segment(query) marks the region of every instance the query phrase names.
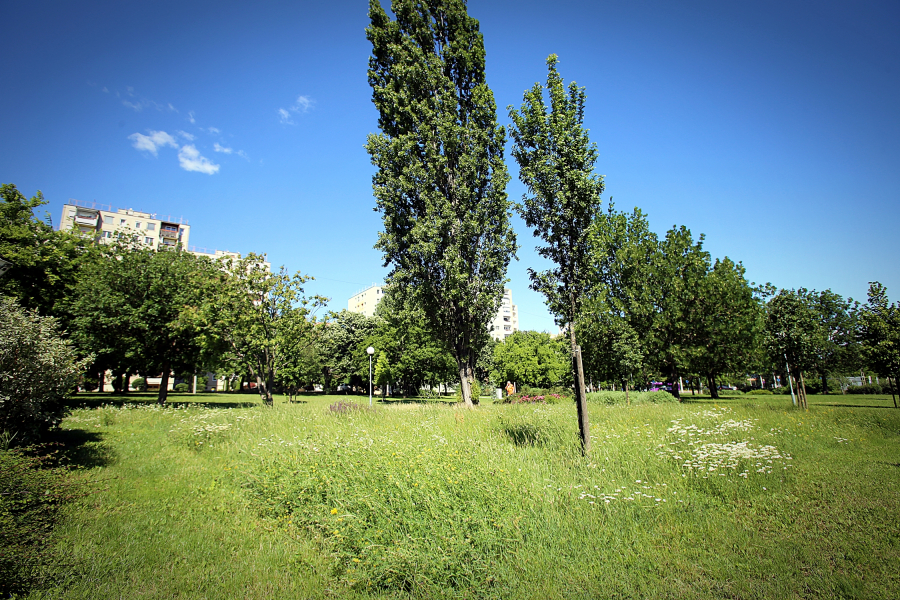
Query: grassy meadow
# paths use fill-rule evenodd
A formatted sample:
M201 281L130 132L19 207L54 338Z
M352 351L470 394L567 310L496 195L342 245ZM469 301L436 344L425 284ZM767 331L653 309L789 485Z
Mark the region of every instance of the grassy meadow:
M45 589L33 591L31 598L803 598L900 598L900 414L888 396L810 396L810 411L793 409L789 396L743 396L715 401L687 396L684 403L623 406L589 405L593 451L583 459L578 448L575 408L571 404L505 405L486 403L470 411L442 402L395 401L368 408L368 397L310 396L264 408L252 395L172 395L169 407L156 407L150 397L92 396L63 423L75 477L91 492L70 505L54 536L63 561Z

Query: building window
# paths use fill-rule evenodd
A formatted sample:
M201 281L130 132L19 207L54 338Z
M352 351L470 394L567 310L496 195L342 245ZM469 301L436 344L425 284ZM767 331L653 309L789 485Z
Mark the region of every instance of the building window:
M141 227L141 222L136 222L135 224L135 228L138 229L142 228Z
M113 217L108 215L104 215L103 218L103 222L107 224L112 224L113 222Z
M511 331L511 326L507 325L505 326L504 327L504 331Z
M119 225L121 226L125 226L127 222L126 219L120 219L120 221Z
M152 245L153 241L153 238L149 237L145 237L144 240L146 245Z
M109 231L103 231L101 235L104 238L111 238L112 236L111 232Z
M146 227L146 229L151 231L155 230L155 224L153 223L148 223Z

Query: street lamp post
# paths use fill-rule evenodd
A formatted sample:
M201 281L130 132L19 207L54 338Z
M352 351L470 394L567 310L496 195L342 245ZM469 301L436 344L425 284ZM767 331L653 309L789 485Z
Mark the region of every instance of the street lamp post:
M374 347L370 346L365 350L369 356L370 367L369 372L369 377L370 399L370 408L372 405L373 388L372 383L372 357L375 351Z

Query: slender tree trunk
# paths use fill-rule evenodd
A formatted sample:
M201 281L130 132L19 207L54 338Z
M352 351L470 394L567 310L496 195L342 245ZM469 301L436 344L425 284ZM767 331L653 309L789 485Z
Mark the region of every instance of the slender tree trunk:
M570 339L572 350L573 373L574 377L575 391L580 436L581 440L582 453L585 457L589 452L590 448L589 422L587 411L583 366L581 355L581 348L576 343L574 329L574 323L569 322Z
M823 373L821 376L822 382L822 393L824 394L829 394L827 380L827 375Z
M891 389L892 398L895 408L898 408L898 404L897 399L895 394L894 381L897 378L889 376L888 379Z
M630 406L629 385L628 380L626 379L623 387L624 387L625 392L626 396L626 406Z
M157 401L160 405L164 405L167 399L168 387L171 366L167 362L163 367L163 372L158 393L158 397Z
M808 405L807 394L805 386L805 383L802 370L800 370L799 373L801 394L802 398L802 406L804 409L808 409Z

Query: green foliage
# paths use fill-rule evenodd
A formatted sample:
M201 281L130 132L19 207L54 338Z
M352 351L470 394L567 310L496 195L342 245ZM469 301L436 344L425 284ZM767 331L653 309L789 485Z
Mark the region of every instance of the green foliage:
M27 593L29 589L42 583L44 573L60 559L54 555L52 541L53 528L58 521L60 507L75 495L76 489L61 468L49 468L50 456L37 457L25 453L26 448L16 451L0 450L0 596L5 598Z
M767 389L763 389L757 388L759 389L752 389L745 393L748 395L755 395L753 396L762 395L772 395L772 391Z
M666 391L649 391L645 392L637 391L630 391L627 396L628 400L631 404L654 404L678 402L678 399ZM587 394L588 401L607 405L626 405L626 392L622 391L605 391L592 392Z
M548 308L560 324L575 322L581 303L581 289L585 286L590 255L590 227L599 213L604 186L603 177L593 173L598 153L596 145L590 142L588 130L583 127L586 93L572 81L566 89L556 67L558 56L551 55L547 58L548 74L546 88L550 103L549 111L544 99L544 88L537 83L525 93L521 109L517 111L509 106L509 115L513 122L510 133L514 145L512 153L519 165L519 177L527 190L518 209L522 217L544 244L537 249L540 255L555 264L554 268L540 272L529 268L532 288L543 293L547 299Z
M517 331L495 346L491 379L496 387L503 387L508 380L520 386L552 387L571 380L571 368L566 339L561 337L554 339L547 333L528 331Z
M889 393L891 388L887 385L873 384L867 384L859 386L848 386L845 390L847 394L863 394L867 395Z
M44 222L34 217L34 209L47 204L40 191L29 200L11 184L3 184L0 188L0 257L11 264L10 268L0 279L0 295L14 296L23 308L34 310L45 316L50 315L65 318L64 302L70 294L78 276L78 269L83 257L88 254L88 241L65 232L54 231L48 214Z
M392 387L399 387L407 394L413 394L426 384L434 385L451 381L459 377L456 363L443 342L428 330L421 308L412 303L395 285L385 288L385 294L375 310L375 329L359 347L373 346L376 351L376 381L378 377L378 365L384 361L389 368Z
M62 336L54 318L41 316L21 308L12 298L0 297L0 431L16 433L18 444L37 439L45 431L57 427L66 411L66 399L86 367L90 359L78 360L75 351Z
M251 254L242 259L229 261L220 265L223 269L217 280L208 280L204 302L189 315L193 326L205 334L201 339L205 353L218 356L221 362L230 366L237 372L249 372L256 378L261 399L270 404L277 375L282 386L295 391L303 384L317 378L322 369L319 345L323 332L314 312L328 301L324 297L304 295L303 284L311 278L298 273L291 275L283 268L272 274L264 263L264 257Z
M478 399L482 394L482 390L480 382L476 380L473 380L470 385L471 394L473 399ZM456 401L459 402L463 402L464 400L461 389L458 386L455 393Z
M136 377L131 380L131 388L137 391L146 391L146 380L141 377Z
M193 316L205 301L210 282L221 275L219 268L208 259L197 257L182 250L155 251L132 240L122 238L111 244L102 246L98 256L83 267L70 308L73 318L72 337L81 350L95 354L95 371L111 369L115 372L138 372L150 376L163 375L158 398L161 403L166 399L169 375L173 372L194 372L204 361L204 343L209 334Z
M866 361L879 374L891 376L895 382L900 372L900 305L889 302L886 288L877 282L872 282L869 287L867 303L862 310L860 316L863 353Z
M368 381L368 372L369 364L366 350L378 325L377 319L358 313L342 310L329 315L329 323L323 334L323 357L327 388L331 386L331 382L343 382L354 381L359 384ZM375 348L380 349L380 343Z
M366 148L377 171L372 179L377 211L382 212L384 227L376 245L391 268L388 284L402 288L410 303L421 309L429 329L454 356L465 403L470 404L469 386L476 358L487 338L486 329L502 298L506 270L516 245L505 188L509 178L503 158L505 131L497 124L494 97L485 80L485 50L477 20L468 16L464 0L394 0L390 8L397 20L391 20L378 0L370 0L367 38L372 44L368 75L381 133L369 135Z
M182 382L174 385L174 391L181 393L187 392L190 391L190 385L187 383Z

